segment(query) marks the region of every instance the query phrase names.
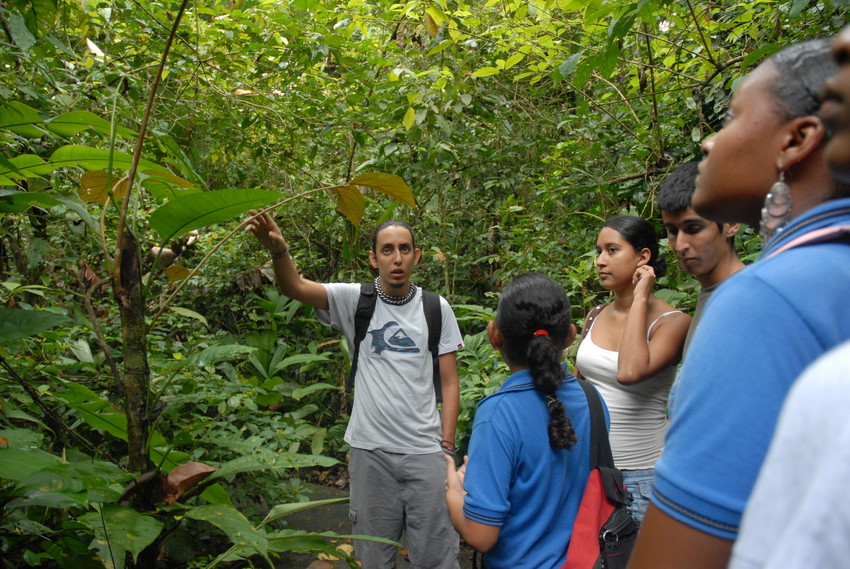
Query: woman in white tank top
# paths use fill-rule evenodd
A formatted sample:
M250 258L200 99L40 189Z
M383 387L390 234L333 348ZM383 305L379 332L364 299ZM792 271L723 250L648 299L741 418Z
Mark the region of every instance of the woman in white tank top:
M597 387L607 404L611 419L610 439L615 465L623 471L625 484L634 497L629 509L640 522L645 514L654 475L654 465L661 452L668 423L666 411L667 401L691 318L651 293L656 279L666 272L666 263L659 255L656 233L649 223L635 216L618 216L608 220L598 236L596 265L602 286L613 293L613 301L588 313L576 360L579 373Z

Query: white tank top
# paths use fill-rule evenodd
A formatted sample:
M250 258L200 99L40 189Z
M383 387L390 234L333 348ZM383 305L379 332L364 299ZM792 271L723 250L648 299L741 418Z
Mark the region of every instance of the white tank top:
M668 424L667 411L668 396L676 374L676 365L668 366L653 376L635 384L627 385L620 384L616 379L618 368L618 352L601 348L592 341L592 329L595 319L579 347L576 360L583 376L599 390L609 410L611 422L610 441L615 464L619 469L643 469L652 468L661 453ZM662 318L681 311L671 311L663 314L651 323L647 331L647 342L654 325Z

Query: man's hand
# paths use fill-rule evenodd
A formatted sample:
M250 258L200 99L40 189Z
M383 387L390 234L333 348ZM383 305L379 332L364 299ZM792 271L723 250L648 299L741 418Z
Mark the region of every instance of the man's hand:
M264 248L268 250L272 255L280 255L288 253L288 246L278 226L270 215L266 212L261 213L257 210L250 210L249 214L253 217L249 218L245 226L245 230L253 233Z

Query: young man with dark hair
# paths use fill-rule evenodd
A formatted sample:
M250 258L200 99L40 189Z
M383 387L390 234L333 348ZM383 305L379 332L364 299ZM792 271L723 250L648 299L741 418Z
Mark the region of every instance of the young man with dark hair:
M710 221L698 215L690 204L695 190L698 162L689 162L673 170L662 183L657 199L669 245L683 269L697 280L701 287L694 315L683 349L683 359L686 354L692 337L699 324L703 310L710 296L721 282L745 266L738 257L734 247L734 237L739 230L739 224L723 224Z
M279 228L268 213L249 212L254 216L245 226L271 254L275 277L283 294L317 309L318 320L345 333L351 355L357 352L353 409L344 440L350 445L351 517L355 533L399 540L404 531L411 560L416 569L458 569L459 538L451 524L445 500L445 453L453 454L459 403L459 385L455 354L462 346L462 338L450 305L441 297L431 305L439 308L439 343L431 354L428 329L434 319L426 314L425 292L410 281L411 274L421 255L411 228L404 221L390 220L379 225L372 238L369 254L371 268L378 273L373 286L347 283L321 284L300 276ZM391 569L395 564L397 548L387 544L358 540L354 550L364 569ZM368 326L357 349L354 341L364 293L372 297ZM438 386L443 406L437 407ZM433 381L438 370L439 382Z

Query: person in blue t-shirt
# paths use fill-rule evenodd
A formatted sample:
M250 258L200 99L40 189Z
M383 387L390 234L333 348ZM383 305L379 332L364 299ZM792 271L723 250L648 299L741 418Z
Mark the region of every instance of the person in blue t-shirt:
M496 321L489 323L488 334L491 344L500 351L512 373L496 393L484 399L477 410L472 431L468 461L456 472L453 460L448 458L446 499L453 524L468 544L482 552L488 569L553 569L563 564L573 525L590 472L590 423L587 399L582 388L562 363L563 350L571 343L575 335L569 302L563 288L551 278L537 273L528 273L518 277L506 286L498 305Z
M743 513L763 463L785 398L802 370L828 350L850 338L850 323L845 306L850 283L850 247L834 237L850 220L850 188L832 175L824 163L825 125L818 116L819 94L826 79L838 69L831 57L828 40L815 40L792 45L768 58L738 84L724 128L703 143L704 154L692 202L697 214L719 223L745 223L760 226L765 245L760 259L726 279L713 295L685 359L671 398L671 424L657 468L652 501L630 560L629 569L726 569Z

